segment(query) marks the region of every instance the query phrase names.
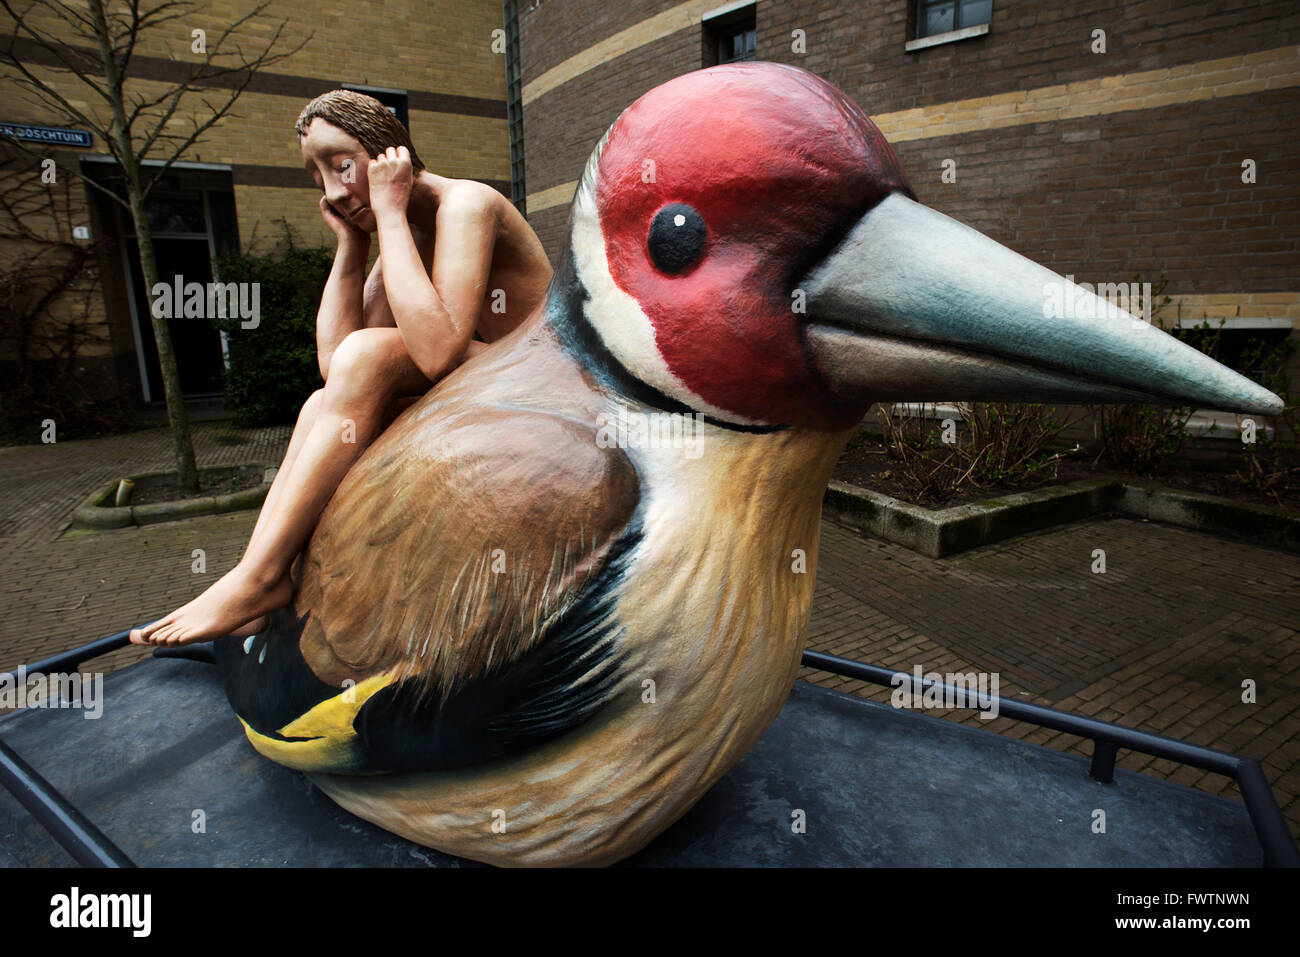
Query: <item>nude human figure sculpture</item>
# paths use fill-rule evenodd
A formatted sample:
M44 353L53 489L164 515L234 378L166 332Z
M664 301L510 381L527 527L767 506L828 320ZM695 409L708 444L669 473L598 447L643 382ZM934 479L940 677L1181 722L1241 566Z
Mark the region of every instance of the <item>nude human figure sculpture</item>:
M187 605L130 634L140 644L180 645L257 632L266 613L287 604L295 590L290 572L320 514L351 465L397 415L455 367L517 327L541 301L552 273L540 241L519 212L499 192L481 183L438 176L423 166L404 128L378 101L357 92L337 90L309 102L296 123L304 166L323 191L319 208L338 241L333 267L322 296L317 325L318 357L325 386L307 399L245 552L238 565ZM380 253L367 279L365 272L372 233L378 236Z

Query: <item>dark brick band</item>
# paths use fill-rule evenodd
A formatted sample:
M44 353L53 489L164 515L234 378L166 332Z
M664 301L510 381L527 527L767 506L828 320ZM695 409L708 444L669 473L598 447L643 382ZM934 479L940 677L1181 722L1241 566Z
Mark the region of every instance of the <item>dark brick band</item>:
M231 168L234 185L261 187L319 189L303 168L252 164L236 164ZM479 179L475 177L477 181L485 183L509 197L510 193L510 182L505 180Z
M34 40L23 38L8 38L4 52L23 62L58 68L73 68L87 74L101 74L102 70L98 57L91 50L60 44L55 52ZM480 98L429 91L410 90L408 94L408 109L505 120L506 115L505 99ZM341 81L314 77L306 77L260 70L252 78L246 88L246 92L293 97L306 100L339 87ZM194 64L165 58L136 55L131 58L130 73L132 78L173 83L184 82ZM237 72L199 82L197 86L233 88L242 80L244 74Z

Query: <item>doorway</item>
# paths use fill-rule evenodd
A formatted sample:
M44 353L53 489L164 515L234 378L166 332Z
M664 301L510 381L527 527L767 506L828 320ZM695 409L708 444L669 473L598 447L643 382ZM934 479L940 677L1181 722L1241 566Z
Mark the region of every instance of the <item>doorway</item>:
M179 275L186 284L193 282L204 284L219 278L214 273L218 258L238 251L238 240L232 177L229 168L172 167L157 180L146 202L146 211L153 236L159 281L171 285ZM132 217L121 205L101 196L101 221L116 229L121 253L121 266L126 282L126 298L132 321L143 400L147 405L165 400L162 374ZM176 317L167 320L183 396L188 399L210 398L221 394L223 372L227 365L225 336L206 319ZM125 185L114 163L86 163L89 172L119 195L125 196Z

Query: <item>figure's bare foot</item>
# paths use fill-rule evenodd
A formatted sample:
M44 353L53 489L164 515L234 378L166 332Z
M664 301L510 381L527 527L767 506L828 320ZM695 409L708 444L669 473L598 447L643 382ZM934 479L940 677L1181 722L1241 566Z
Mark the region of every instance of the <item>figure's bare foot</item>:
M267 615L263 615L246 624L229 632L230 635L236 637L248 637L258 633L266 627L268 619Z
M287 572L278 579L269 582L242 562L202 594L175 612L142 629L131 630L130 639L133 643L172 646L211 641L241 627L257 624L252 620L286 604L292 599L293 584Z

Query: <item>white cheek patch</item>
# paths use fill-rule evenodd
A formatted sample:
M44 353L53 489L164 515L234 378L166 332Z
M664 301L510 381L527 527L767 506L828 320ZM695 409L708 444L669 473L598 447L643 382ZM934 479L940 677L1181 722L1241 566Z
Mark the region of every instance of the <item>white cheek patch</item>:
M599 221L593 189L580 188L574 201L572 239L574 260L577 276L589 293L590 299L585 308L585 316L609 351L628 372L641 381L692 409L722 421L750 425L758 422L711 405L694 392L671 371L658 348L653 327L637 300L614 283L607 259L605 241Z

